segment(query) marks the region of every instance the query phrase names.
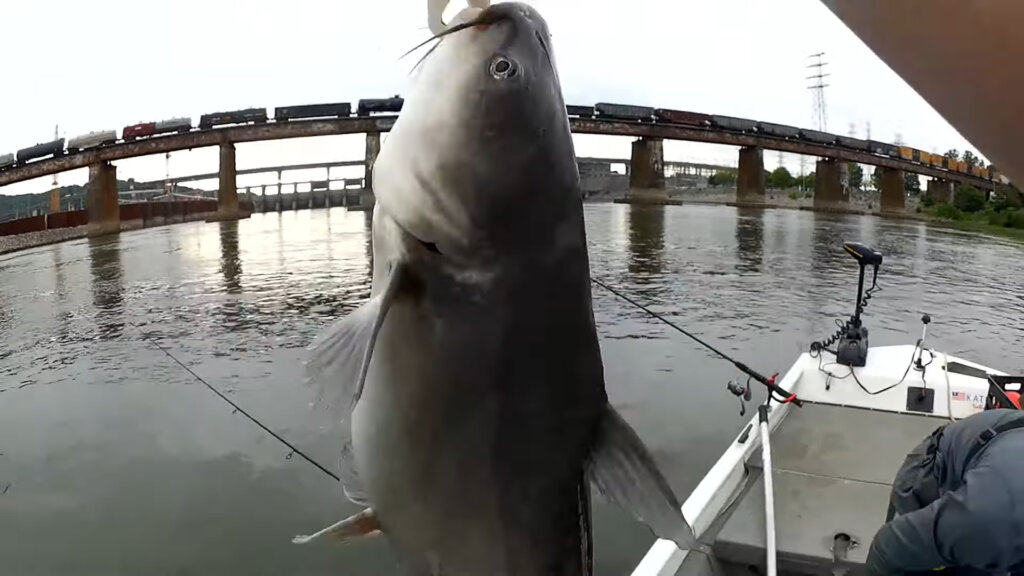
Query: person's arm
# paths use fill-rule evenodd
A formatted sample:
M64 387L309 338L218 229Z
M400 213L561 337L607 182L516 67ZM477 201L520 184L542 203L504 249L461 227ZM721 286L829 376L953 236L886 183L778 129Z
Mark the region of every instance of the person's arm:
M1011 523L1015 510L1009 496L1010 487L989 464L982 464L966 474L963 485L957 490L948 492L925 508L897 517L883 526L875 536L868 554L866 569L873 576L886 576L902 574L907 572L932 570L944 566L969 566L981 569L1006 570L1008 554L1006 549L1008 538L1004 527Z

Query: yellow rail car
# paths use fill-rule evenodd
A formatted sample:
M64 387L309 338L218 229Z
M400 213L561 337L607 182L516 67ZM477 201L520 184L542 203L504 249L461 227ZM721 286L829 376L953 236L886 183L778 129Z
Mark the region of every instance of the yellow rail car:
M913 149L909 147L903 146L899 146L899 155L902 159L907 160L913 160Z

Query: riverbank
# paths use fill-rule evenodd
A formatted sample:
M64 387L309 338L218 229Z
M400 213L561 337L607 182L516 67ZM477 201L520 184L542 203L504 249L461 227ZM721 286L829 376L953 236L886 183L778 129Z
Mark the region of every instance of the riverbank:
M88 226L83 225L74 227L50 229L37 231L14 235L0 236L0 255L87 237ZM122 232L195 221L204 220L216 214L215 212L204 212L169 218L154 218L150 220L129 220L120 222L120 228Z
M993 225L981 221L944 219L920 210L918 198L908 198L906 209L899 213L882 212L876 202L865 194L854 194L849 203L840 206L814 207L813 197L807 197L807 192L798 190L769 190L763 203L746 203L737 201L735 190L726 188L686 188L668 190L669 204L674 205L698 204L771 209L786 209L835 213L874 215L886 218L923 221L938 227L947 228L1024 240L1024 230ZM8 236L0 236L0 255L80 238L87 236L87 226L69 228L53 229ZM202 213L171 221L158 220L151 222L134 220L121 223L121 230L126 231L204 219L210 214ZM584 203L610 203L623 200L621 192L591 193Z

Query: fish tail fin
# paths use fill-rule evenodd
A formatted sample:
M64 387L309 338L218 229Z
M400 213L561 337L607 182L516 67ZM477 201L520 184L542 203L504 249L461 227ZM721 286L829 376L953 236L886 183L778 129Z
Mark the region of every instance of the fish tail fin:
M673 540L681 550L692 549L697 543L693 529L682 513L681 506L668 483L658 468L653 458L633 429L612 406L607 405L599 426L597 438L590 455L588 470L589 478L606 499L617 504L649 527L657 537Z

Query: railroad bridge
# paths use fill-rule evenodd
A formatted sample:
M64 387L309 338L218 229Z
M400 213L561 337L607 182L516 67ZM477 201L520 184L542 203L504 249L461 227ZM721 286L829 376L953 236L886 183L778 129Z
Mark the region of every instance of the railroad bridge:
M902 211L905 203L904 174L910 172L931 177L927 191L939 201L952 201L954 183L965 183L991 191L999 177L993 170L985 170L914 149L751 120L650 108L598 104L592 107L567 106L572 133L634 137L628 169L629 197L667 200L665 168L663 140L681 140L738 146L737 201L752 204L763 202L766 194L763 151L774 150L818 157L814 193L814 206L841 205L849 201L842 183L842 166L850 162L876 166L881 170L881 210ZM219 146L219 172L201 176L219 180L217 219L240 218L237 177L236 162L235 146L239 143L346 134L366 134L365 158L333 164L365 166L361 202L372 206L372 167L380 150L381 134L390 130L399 115L363 113L332 118L296 119L283 117L268 120L263 109L244 110L246 117L233 120L231 113L218 114L212 122L205 115L197 128L183 127L172 133L137 138L137 127L126 127L122 141L107 139L95 147L68 146L68 151L55 149L52 157L27 161L11 162L0 166L0 186L84 167L89 167L88 217L91 235L120 230L115 161L123 159L204 147Z

